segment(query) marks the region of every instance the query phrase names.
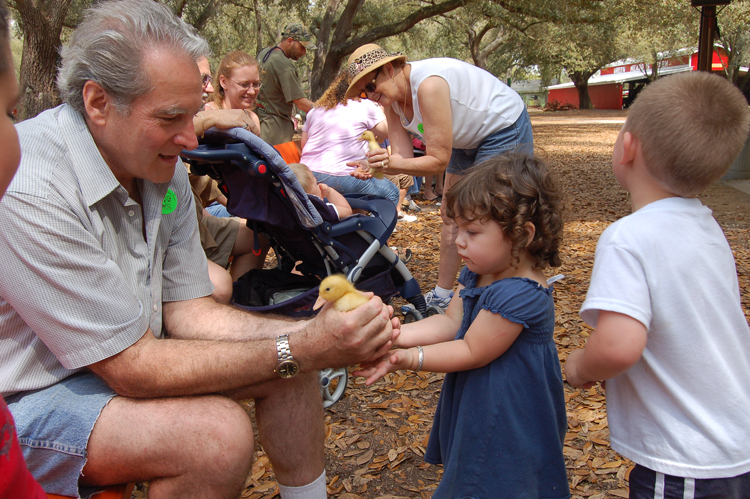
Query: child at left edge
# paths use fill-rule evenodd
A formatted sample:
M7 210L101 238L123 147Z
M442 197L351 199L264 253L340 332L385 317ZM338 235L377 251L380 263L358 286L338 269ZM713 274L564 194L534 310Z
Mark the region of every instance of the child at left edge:
M561 367L553 337L555 317L552 288L547 284L543 268L560 266L559 246L563 230L561 194L545 164L532 156L514 153L487 159L461 178L444 198L448 215L459 225L456 246L466 265L459 276L459 285L445 313L403 325L394 349L376 363L364 365L353 374L366 377L369 385L387 373L405 369L446 373L425 456L427 463L444 465L443 477L432 499L464 497L541 498L570 498L563 452L567 423Z
M0 109L0 141L3 145L3 153L0 157L0 198L2 198L16 171L20 160L20 146L17 133L14 126L14 110L20 98L10 47L9 13L4 0L0 0ZM46 495L40 484L36 481L27 468L17 435L14 420L2 396L0 394L0 498L10 497L22 499L46 499Z

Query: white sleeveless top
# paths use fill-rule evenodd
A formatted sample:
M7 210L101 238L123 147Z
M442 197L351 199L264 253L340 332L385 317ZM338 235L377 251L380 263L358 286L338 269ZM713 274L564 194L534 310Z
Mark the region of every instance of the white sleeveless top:
M407 63L411 66L410 79L414 116L411 122L407 122L399 103L393 102L392 108L400 118L403 127L423 140L424 127L417 97L418 88L427 77L436 76L443 78L449 84L452 116L453 148L460 149L472 149L478 147L486 137L515 123L525 108L523 101L517 93L489 72L468 63L450 58L435 58Z

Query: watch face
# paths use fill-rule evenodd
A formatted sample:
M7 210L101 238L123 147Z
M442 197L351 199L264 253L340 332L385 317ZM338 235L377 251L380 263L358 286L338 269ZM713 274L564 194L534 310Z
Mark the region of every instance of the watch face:
M277 371L280 377L285 378L289 378L293 377L299 373L299 367L296 362L289 360L280 362L277 366Z

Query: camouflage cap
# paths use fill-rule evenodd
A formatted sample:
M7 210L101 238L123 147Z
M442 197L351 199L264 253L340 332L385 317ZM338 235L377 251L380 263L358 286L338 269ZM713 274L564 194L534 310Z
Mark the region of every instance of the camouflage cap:
M315 49L315 45L311 41L311 35L303 25L299 23L290 23L283 29L282 36L285 38L291 38L301 43L309 50Z

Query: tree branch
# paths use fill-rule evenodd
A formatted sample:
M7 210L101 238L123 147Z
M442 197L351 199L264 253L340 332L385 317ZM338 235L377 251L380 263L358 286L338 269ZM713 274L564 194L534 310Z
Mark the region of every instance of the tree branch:
M333 53L341 57L352 52L361 45L401 33L406 31L424 19L444 13L465 5L472 0L447 0L447 1L422 8L414 12L401 21L375 28L359 36L331 47Z

